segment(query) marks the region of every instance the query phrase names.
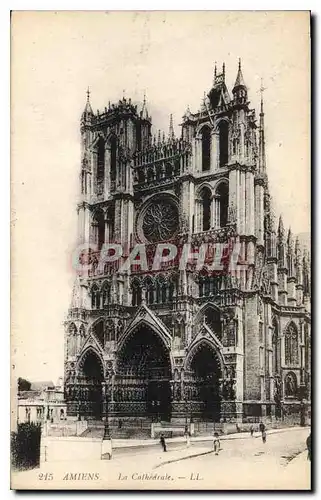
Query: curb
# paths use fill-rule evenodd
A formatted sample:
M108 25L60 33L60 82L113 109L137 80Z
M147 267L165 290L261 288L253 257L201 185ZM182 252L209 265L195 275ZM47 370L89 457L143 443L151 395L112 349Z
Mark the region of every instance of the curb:
M170 464L171 463L178 462L183 460L197 457L213 453L213 450L209 450L204 452L196 453L178 458L165 461L160 463L153 467L153 469L155 469L164 465Z

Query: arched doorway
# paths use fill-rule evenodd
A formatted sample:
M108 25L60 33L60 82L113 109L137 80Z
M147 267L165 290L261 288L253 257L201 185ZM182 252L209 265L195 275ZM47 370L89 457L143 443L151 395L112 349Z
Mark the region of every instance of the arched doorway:
M169 421L171 417L171 364L168 350L160 336L149 327L145 325L132 333L120 350L118 359L117 382L117 388L115 396L116 407L119 413L124 413L127 408L131 408L131 416L136 415L148 416L156 420L160 420Z
M79 413L84 414L89 417L99 420L102 418L102 405L103 401L102 388L102 384L104 379L103 374L103 366L98 354L90 348L84 355L80 364L80 382L81 380L79 403Z
M221 366L217 352L214 347L204 341L197 347L190 359L189 365L189 369L191 380L191 388L189 397L198 417L203 420L219 421L221 413L220 378L222 377Z

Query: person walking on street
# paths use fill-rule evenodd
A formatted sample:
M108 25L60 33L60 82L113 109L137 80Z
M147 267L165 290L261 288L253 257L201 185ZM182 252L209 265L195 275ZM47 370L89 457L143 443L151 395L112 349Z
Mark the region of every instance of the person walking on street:
M262 432L262 441L265 445L266 441L266 432L264 429Z
M219 434L216 431L214 434L213 449L214 447L214 454L217 455L219 454L220 446Z
M250 432L252 438L254 433L254 428L252 424L250 427Z
M306 441L307 449L308 449L307 460L311 461L311 433L310 433Z
M189 433L188 429L185 430L186 446L189 447L190 447L190 431Z
M165 452L167 451L166 446L165 438L163 434L161 434L160 438L160 442L163 448L164 453Z
M265 430L265 426L263 422L260 422L259 427L260 432L263 433Z

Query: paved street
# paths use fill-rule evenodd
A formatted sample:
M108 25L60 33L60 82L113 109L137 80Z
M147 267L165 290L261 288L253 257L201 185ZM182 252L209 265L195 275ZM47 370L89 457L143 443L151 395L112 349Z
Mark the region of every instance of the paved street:
M76 456L74 462L45 463L40 469L13 474L13 486L19 486L48 489L53 487L64 489L208 489L310 489L310 463L306 458L306 438L311 430L298 428L267 435L267 441L264 445L259 435L251 438L249 434L242 437L230 436L221 440L221 450L218 456L213 455L211 441L194 441L188 449L183 442L168 443L168 453L163 453L159 445L116 450L111 461L93 461L79 462Z
M300 430L285 432L268 435L266 444L263 444L260 437L250 438L239 440L221 440L221 452L216 456L212 453L181 461L175 464L175 474L180 477L197 477L197 472L201 478L192 482L206 484L210 481L213 488L218 489L237 489L270 488L275 489L288 487L301 488L309 486L310 467L305 453L293 472L294 463L291 463L291 458L306 450L305 442L309 432L305 429ZM174 463L157 468L163 472L172 471ZM204 448L210 449L210 443L203 443Z

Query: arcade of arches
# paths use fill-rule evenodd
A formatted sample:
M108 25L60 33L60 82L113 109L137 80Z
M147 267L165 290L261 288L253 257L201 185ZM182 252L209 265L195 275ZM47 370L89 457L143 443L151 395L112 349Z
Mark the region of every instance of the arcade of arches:
M223 379L221 360L215 347L208 342L202 342L190 352L185 370L172 369L169 348L158 333L146 325L141 325L138 329L132 332L121 347L117 356L117 365L108 385L108 393L109 411L113 416L146 417L154 421L169 421L173 418L190 418L214 421L219 421L221 416L221 405L224 394L222 383ZM67 401L78 400L73 413L80 413L87 418L102 419L105 410L103 366L99 357L93 350L89 350L83 357L79 366L80 370L76 382L69 388L77 393L67 394Z

